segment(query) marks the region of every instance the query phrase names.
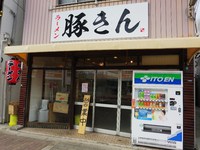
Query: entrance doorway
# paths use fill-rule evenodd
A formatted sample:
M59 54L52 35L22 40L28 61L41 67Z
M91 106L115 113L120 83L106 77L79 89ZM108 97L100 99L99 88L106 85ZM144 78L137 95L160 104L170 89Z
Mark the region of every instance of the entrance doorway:
M126 136L130 136L131 112L131 108L132 74L132 70L94 70L90 71L86 70L77 71L76 76L76 91L75 114L75 124L78 125L76 121L79 116L81 110L83 95L86 94L91 94L91 102L88 116L89 114L86 130L116 135ZM81 88L83 83L87 83L88 87L87 93L84 93Z

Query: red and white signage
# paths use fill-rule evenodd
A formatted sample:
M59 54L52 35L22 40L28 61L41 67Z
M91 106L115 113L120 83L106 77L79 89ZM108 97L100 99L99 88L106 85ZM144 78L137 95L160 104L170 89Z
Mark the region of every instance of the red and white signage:
M19 81L21 73L21 61L20 61L17 59L13 58L7 61L6 62L6 77L8 84L13 85L14 85Z

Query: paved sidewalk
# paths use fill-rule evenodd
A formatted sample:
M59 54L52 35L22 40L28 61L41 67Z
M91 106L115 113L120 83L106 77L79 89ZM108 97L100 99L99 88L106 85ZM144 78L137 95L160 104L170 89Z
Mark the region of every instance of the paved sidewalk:
M42 129L28 128L24 128L20 130L10 130L10 128L6 125L2 125L1 123L0 128L0 144L0 150L95 150L147 150L155 150L157 149L147 147L137 146L133 146L130 144L126 145L122 145L116 144L112 142L111 143L85 139L83 138L76 138L68 136L63 136L59 134L55 134L56 131L60 131L60 130L50 129ZM70 131L73 136L74 133ZM52 130L52 132L49 131Z
M50 144L46 141L43 141L39 140L26 137L14 135L10 134L2 133L0 135L0 150L41 150L47 146Z

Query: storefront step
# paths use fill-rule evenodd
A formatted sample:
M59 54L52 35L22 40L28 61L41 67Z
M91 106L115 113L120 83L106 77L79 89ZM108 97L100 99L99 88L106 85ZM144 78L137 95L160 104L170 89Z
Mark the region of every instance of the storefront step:
M34 122L29 122L28 124L27 122L27 127L34 128L43 128L58 129L70 129L70 127L69 123L51 123L47 122L49 123Z

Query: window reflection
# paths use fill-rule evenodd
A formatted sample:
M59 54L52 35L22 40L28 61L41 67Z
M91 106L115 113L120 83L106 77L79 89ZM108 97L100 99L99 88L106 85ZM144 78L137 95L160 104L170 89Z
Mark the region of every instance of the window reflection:
M71 78L71 71L67 70L54 70L38 69L34 69L32 70L31 81L30 104L29 115L29 122L35 123L33 122L54 123L67 123L67 112L67 108L69 97ZM69 96L66 97L60 101L58 102L58 98L56 98L56 96L58 92ZM58 110L58 108L54 108L55 104L57 105L59 103L59 108L62 107L63 109Z
M82 66L87 67L99 67L100 65L100 67L104 66L104 59L102 58L81 58L79 59L78 59L77 63L77 67L84 67Z
M122 86L121 101L121 105L131 106L129 105L131 105L132 93L132 71L123 71L122 74Z
M33 63L32 67L35 68L67 68L71 67L71 59L68 58L67 60L66 57L33 57Z
M94 79L94 72L92 71L77 71L76 74L76 101L81 102L83 101L83 98L85 94L87 94L91 95L91 101L90 99L91 103L93 101L92 97L93 99L93 95Z
M113 104L117 104L117 100L118 84L118 71L97 71L96 88L96 103Z
M137 57L135 56L131 56L115 55L110 55L112 56L100 57L93 58L89 57L83 58L79 58L77 62L77 67L102 67L119 66L136 66L137 64Z
M42 90L43 84L42 86L43 80L43 70L33 70L32 73L31 86L30 101L29 116L29 120L30 122L37 121L38 119L38 110L39 110L42 98Z
M110 130L116 130L116 123L117 113L117 109L110 108L96 107L95 110L95 120L94 124L95 122L94 127L96 128L100 128Z
M44 88L45 86L44 98L47 99L48 99L53 102L55 100L56 92L64 92L68 93L70 92L71 76L71 71L67 70L46 70L45 73L45 83Z
M106 57L105 65L108 66L133 66L137 65L137 57L133 56L126 56L128 57L119 55L113 55L115 56Z
M74 123L75 125L79 125L80 121L80 118L82 107L81 105L75 105L75 111L74 120L75 122ZM90 106L89 108L87 120L86 126L88 127L92 127L92 107Z
M120 131L123 132L131 133L131 110L127 110L123 109L121 111L121 116L120 127Z

